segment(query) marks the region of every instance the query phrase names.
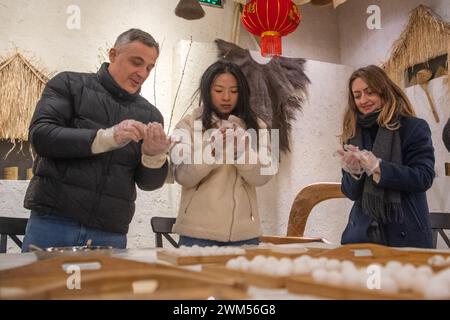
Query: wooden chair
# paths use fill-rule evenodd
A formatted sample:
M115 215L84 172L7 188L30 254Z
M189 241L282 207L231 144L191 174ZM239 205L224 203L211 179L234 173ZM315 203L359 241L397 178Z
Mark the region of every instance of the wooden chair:
M16 245L22 248L22 243L17 236L20 235L25 235L26 226L29 219L24 218L0 217L0 253L6 253L7 249L7 240L8 236L13 240Z
M303 237L307 220L314 206L323 201L336 198L345 198L345 196L341 190L341 183L327 182L322 182L309 185L300 190L295 199L292 205L289 218L287 236Z
M172 232L172 228L177 218L161 217L151 217L151 225L152 229L155 234L155 241L156 247L163 247L163 241L162 237L164 236L175 248L179 248L177 243L171 236Z
M435 248L437 247L437 243L438 233L443 238L447 246L450 248L450 240L446 234L444 230L450 230L450 213L436 212L430 212L430 216L432 231L433 247Z

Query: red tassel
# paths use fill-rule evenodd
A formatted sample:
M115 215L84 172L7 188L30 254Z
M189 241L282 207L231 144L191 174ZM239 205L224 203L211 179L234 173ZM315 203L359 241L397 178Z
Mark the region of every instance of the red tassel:
M280 56L281 56L282 52L281 34L277 32L271 31L266 31L268 32L263 32L261 36L261 55L265 57Z

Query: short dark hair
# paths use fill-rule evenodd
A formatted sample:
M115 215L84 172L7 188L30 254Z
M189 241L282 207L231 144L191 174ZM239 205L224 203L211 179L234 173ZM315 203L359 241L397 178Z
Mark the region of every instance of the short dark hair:
M214 107L211 96L211 87L215 78L220 75L226 73L232 74L236 79L238 87L238 100L236 106L231 113L232 114L242 119L245 123L248 129L253 129L258 130L259 128L256 116L250 106L250 89L246 78L238 65L230 62L219 60L207 68L207 69L202 76L200 83L200 103L203 107L202 119L202 123L205 130L212 128L212 112L214 112Z
M153 37L148 33L142 30L134 28L133 28L124 32L118 36L114 45L114 48L118 49L134 41L138 41L148 46L148 47L152 47L156 49L159 56L159 45Z

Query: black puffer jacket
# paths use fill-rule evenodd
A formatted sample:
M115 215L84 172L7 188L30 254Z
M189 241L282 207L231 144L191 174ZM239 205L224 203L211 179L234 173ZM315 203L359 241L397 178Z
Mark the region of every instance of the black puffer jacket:
M91 154L91 146L98 130L110 127L126 119L133 119L144 123L153 122L163 123L163 117L159 111L139 94L129 94L114 81L108 71L108 64L104 63L97 74L65 72L59 74L49 81L36 108L29 130L29 139L38 156L34 163L33 170L34 175L26 193L24 203L25 208L41 213L69 217L87 226L117 233L127 233L135 210L136 184L143 190L154 190L160 188L164 183L168 170L167 161L161 169L149 169L141 165L141 143L132 142L120 149L96 155Z

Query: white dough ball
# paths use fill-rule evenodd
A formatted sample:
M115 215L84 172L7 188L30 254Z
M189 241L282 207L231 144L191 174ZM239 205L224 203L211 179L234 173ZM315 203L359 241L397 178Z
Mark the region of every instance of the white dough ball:
M324 269L317 269L313 271L311 275L314 280L315 281L321 283L322 283L326 282L327 278L327 271Z
M432 279L429 283L425 290L425 298L430 299L449 299L450 297L450 290L449 286L444 283L443 283L437 279Z
M380 286L380 290L385 293L393 294L398 293L399 289L397 284L395 280L389 276L383 276L381 277Z
M400 269L403 265L398 261L392 260L387 263L385 267L390 270L392 269L392 270L396 271Z
M433 271L431 267L426 265L421 265L423 266L419 266L416 270L416 274L419 275L424 275L428 277L431 277L433 273Z
M435 266L444 266L446 261L446 259L441 255L433 255L428 261L429 264Z
M310 269L308 264L294 264L293 271L294 274L299 275L309 274L311 270Z
M426 289L428 284L429 283L431 278L423 273L418 273L413 282L412 287L413 292L419 295L424 295Z
M341 264L339 260L335 259L331 259L327 261L326 262L325 266L327 270L340 270L341 268Z
M240 261L236 259L232 259L228 260L226 264L226 268L237 270L239 270L241 266L241 265Z
M343 281L343 276L337 271L336 270L332 270L327 273L326 280L327 283L334 286L339 286L343 284L344 280Z

